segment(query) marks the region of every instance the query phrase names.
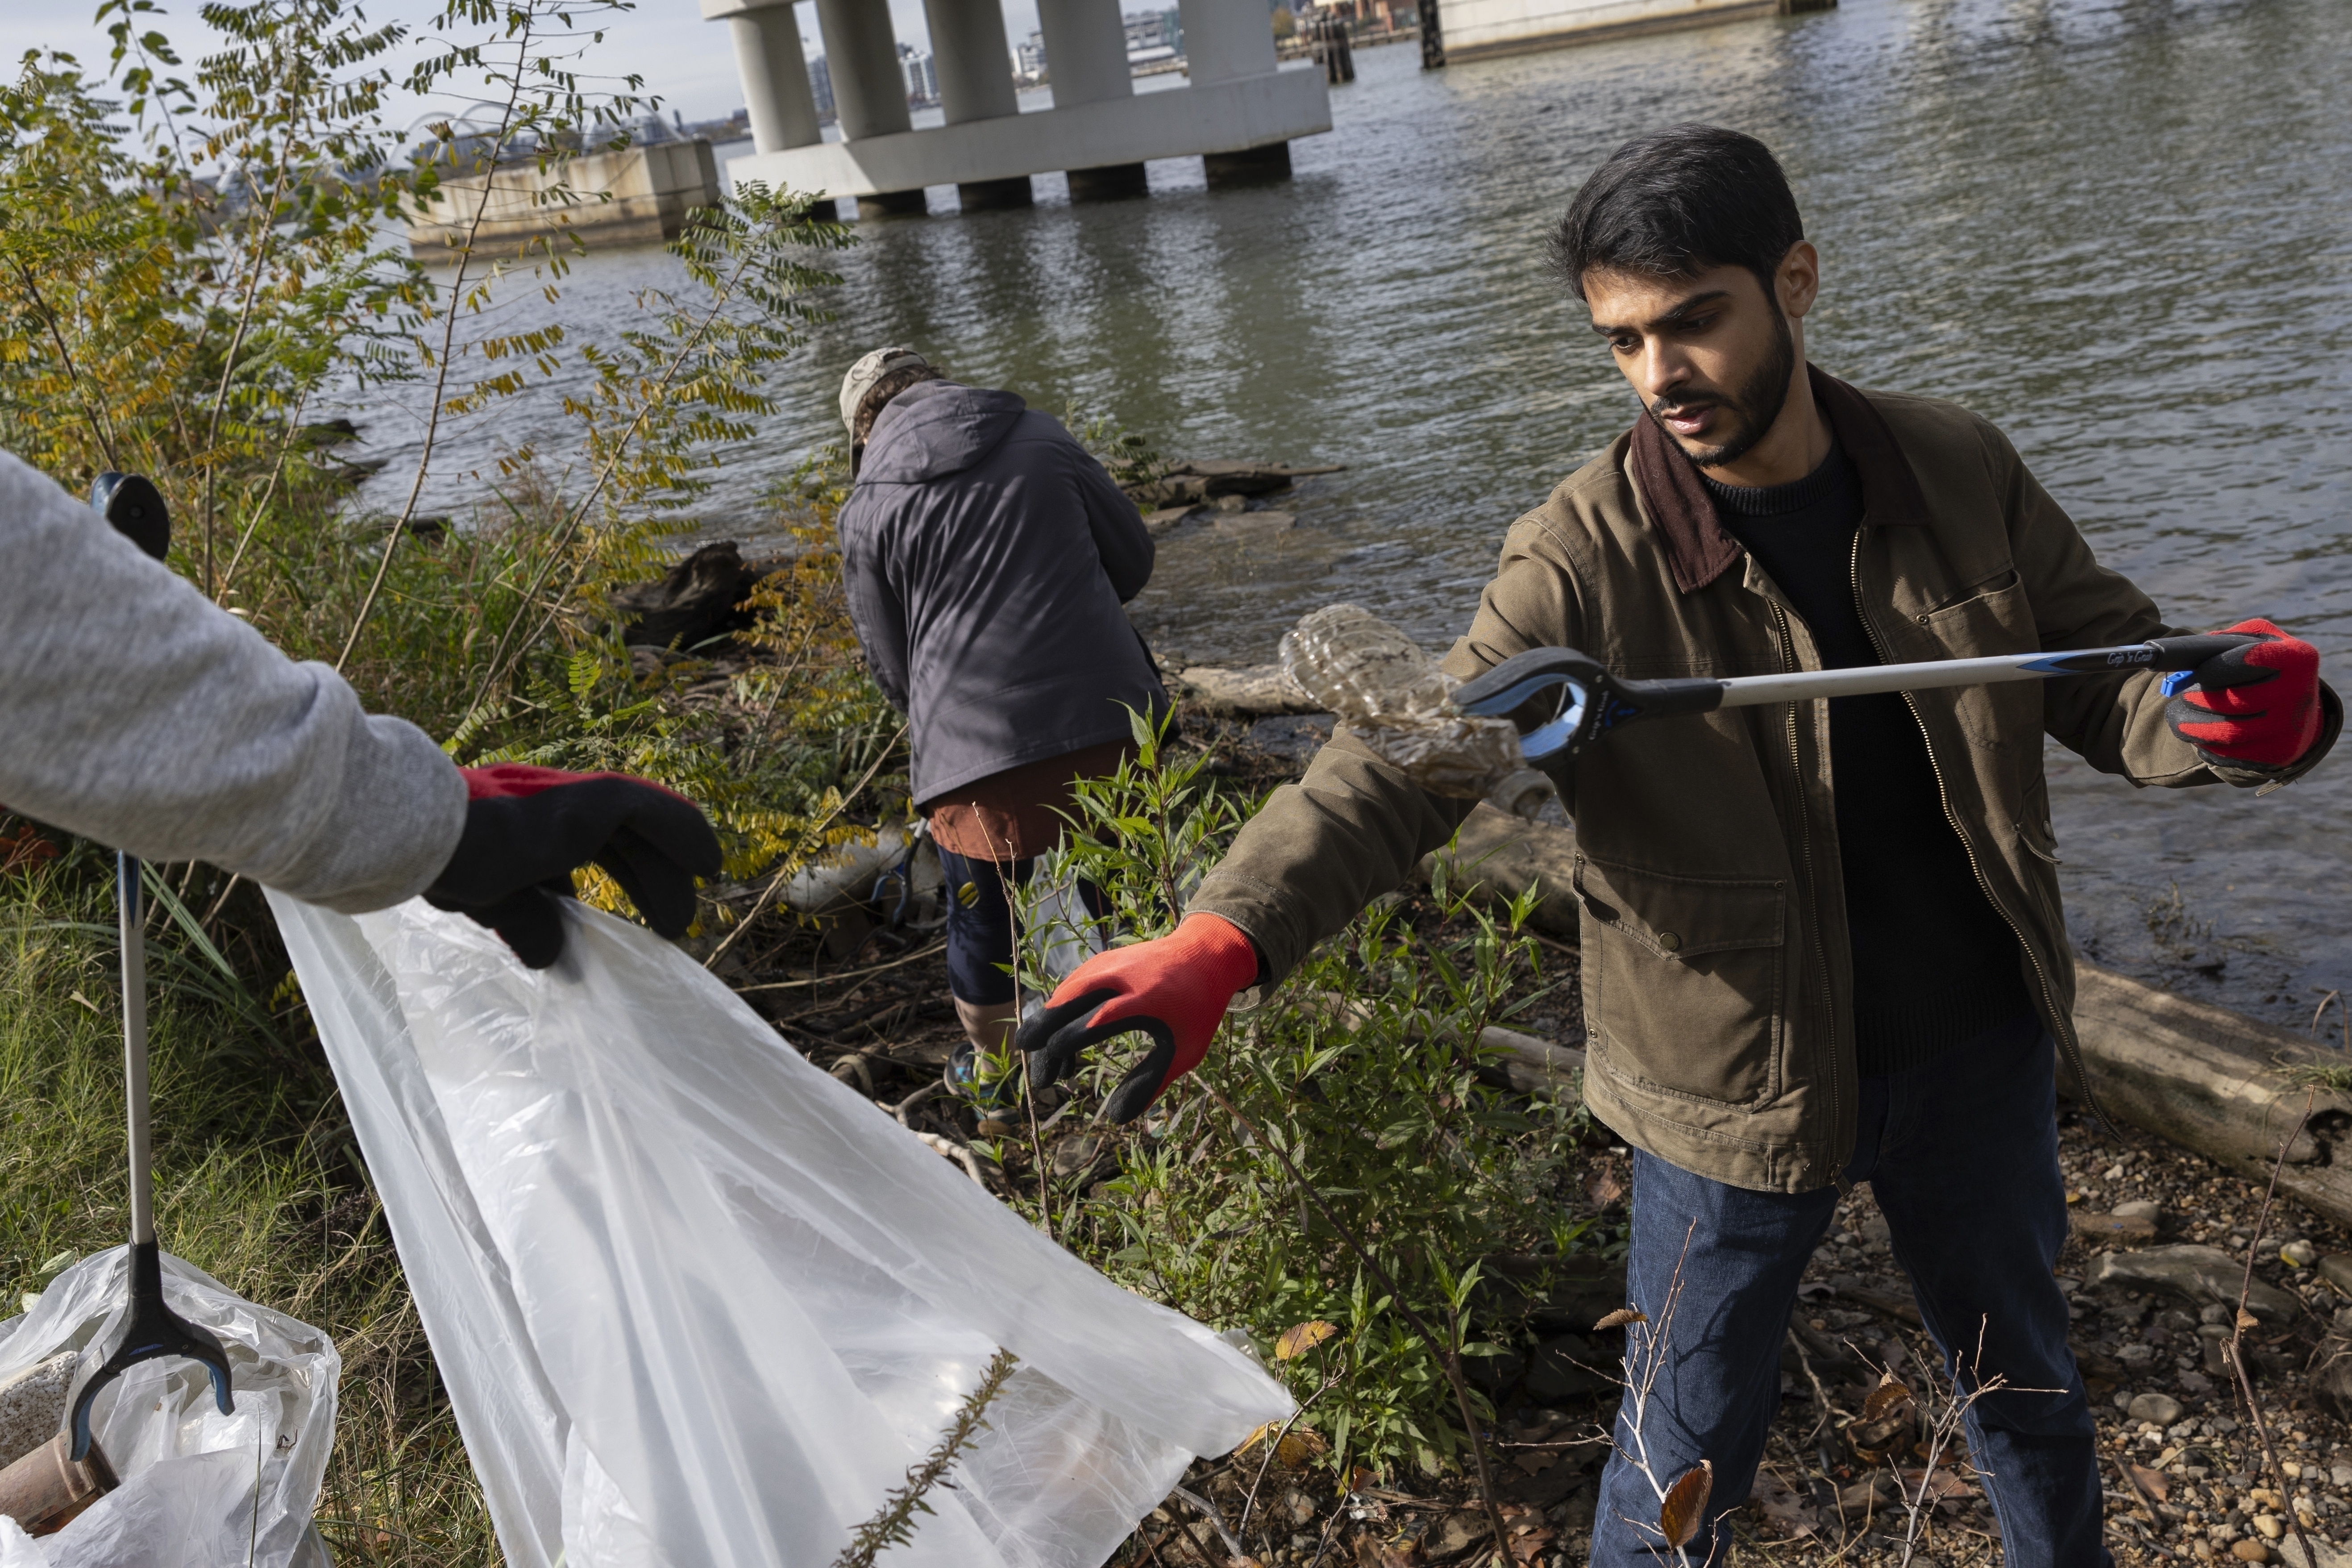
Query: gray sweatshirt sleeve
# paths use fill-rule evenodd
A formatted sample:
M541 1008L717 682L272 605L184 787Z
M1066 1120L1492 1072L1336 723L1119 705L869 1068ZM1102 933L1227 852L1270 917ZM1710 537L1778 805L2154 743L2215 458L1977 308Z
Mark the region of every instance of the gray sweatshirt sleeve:
M202 859L309 902L352 914L400 903L433 881L453 851L465 821L467 789L458 770L426 733L402 720L365 714L351 688L323 664L291 662L257 632L107 527L93 511L16 458L0 453L0 803L21 815L156 860Z

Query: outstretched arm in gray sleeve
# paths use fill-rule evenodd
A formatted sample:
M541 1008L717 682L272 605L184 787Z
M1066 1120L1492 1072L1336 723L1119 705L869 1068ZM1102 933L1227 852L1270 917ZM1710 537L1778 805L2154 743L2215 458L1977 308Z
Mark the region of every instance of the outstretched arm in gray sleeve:
M1134 501L1119 489L1103 466L1072 441L1070 450L1072 467L1092 536L1109 581L1120 603L1130 601L1150 580L1157 550Z
M350 687L325 665L296 662L108 527L95 513L17 458L0 453L0 801L17 813L154 860L201 859L306 900L349 913L386 907L423 891L448 861L466 820L467 788L457 769L425 732L401 720L366 714Z

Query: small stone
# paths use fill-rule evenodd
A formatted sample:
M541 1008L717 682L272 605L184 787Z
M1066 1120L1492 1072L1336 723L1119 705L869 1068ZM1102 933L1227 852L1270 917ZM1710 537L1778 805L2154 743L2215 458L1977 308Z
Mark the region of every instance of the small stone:
M2318 1259L2317 1248L2309 1241L2301 1237L2284 1243L2280 1248L2279 1257L2284 1262L2299 1268L2312 1267Z
M2271 1553L2267 1545L2258 1540L2245 1539L2231 1543L2229 1550L2231 1556L2242 1562L2261 1563L2270 1561Z
M2115 1205L2112 1212L2115 1218L2127 1220L2144 1219L2153 1223L2160 1222L2163 1212L2161 1205L2152 1200L2137 1199Z
M2256 1531L2266 1540L2274 1542L2283 1538L2285 1532L2284 1521L2276 1515L2265 1512L2255 1516L2252 1521Z
M2338 1462L2330 1467L2329 1479L2331 1484L2339 1488L2352 1488L2352 1463Z
M2316 1266L2318 1273L2329 1283L2347 1294L2352 1294L2352 1254L2336 1254L2321 1258Z
M2168 1426L2179 1420L2183 1408L2178 1400L2160 1393L2147 1392L2130 1399L2125 1412L2133 1419L2152 1424L2159 1427Z
M2070 1224L2074 1235L2089 1243L2108 1240L2136 1243L2152 1240L2156 1234L2155 1220L2147 1217L2127 1217L2118 1214L2102 1214L2077 1209L2070 1214Z

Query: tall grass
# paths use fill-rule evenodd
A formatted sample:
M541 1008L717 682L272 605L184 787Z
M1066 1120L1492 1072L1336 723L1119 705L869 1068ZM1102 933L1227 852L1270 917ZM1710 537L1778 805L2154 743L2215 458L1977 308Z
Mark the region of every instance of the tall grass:
M300 1030L299 1004L282 1006L274 1021L258 1008L225 1005L203 959L163 941L151 944L151 1046L157 1223L163 1245L244 1295L329 1331L344 1359L337 1444L317 1518L339 1561L419 1567L499 1562L487 1512L433 1367L382 1213L337 1135L331 1078ZM119 977L109 858L81 847L37 868L0 878L0 1082L8 1118L0 1139L0 1272L13 1310L18 1294L37 1293L64 1261L122 1244L129 1222Z

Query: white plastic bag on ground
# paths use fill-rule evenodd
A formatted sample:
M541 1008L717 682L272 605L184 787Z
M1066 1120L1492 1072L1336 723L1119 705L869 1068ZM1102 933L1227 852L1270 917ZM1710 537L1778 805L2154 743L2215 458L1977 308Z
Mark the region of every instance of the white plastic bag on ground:
M524 970L492 932L419 902L355 920L271 897L371 1168L509 1562L516 1568L824 1568L929 1449L1000 1344L1022 1359L981 1435L889 1563L967 1568L1093 1568L1177 1480L1192 1456L1222 1453L1292 1402L1246 1355L1192 1321L1122 1290L1052 1244L856 1092L808 1064L714 977L640 928L572 905L563 961L547 972Z
M56 1533L37 1541L0 1516L0 1568L300 1568L326 1561L310 1531L332 1439L341 1358L325 1332L244 1300L189 1263L164 1253L161 1272L167 1305L220 1338L231 1367L235 1413L219 1414L204 1368L175 1358L137 1363L99 1395L92 1407L92 1435L122 1484ZM25 1316L0 1326L0 1382L68 1349L85 1350L110 1335L127 1299L126 1247L86 1258L58 1276Z

